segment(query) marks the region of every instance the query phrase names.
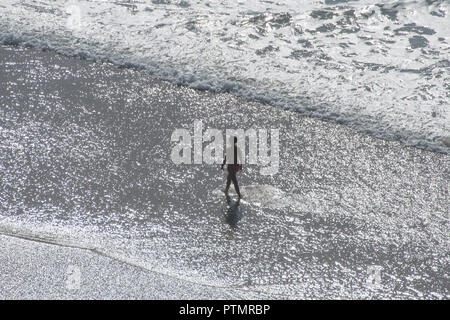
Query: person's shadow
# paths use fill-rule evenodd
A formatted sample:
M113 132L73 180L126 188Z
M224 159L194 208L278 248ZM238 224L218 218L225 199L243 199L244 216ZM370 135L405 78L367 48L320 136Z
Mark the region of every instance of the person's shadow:
M225 219L226 223L230 225L232 229L236 229L237 227L238 222L243 218L243 214L239 205L240 205L240 199L236 200L238 201L232 200L227 194L226 199L228 207L227 210L225 214Z

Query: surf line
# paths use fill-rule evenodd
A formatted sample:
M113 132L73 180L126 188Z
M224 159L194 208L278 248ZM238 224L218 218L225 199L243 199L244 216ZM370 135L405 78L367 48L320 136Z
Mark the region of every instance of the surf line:
M218 129L210 128L203 131L203 124L201 120L195 120L194 124L193 137L188 129L180 128L173 130L171 137L171 142L178 142L173 148L170 156L173 163L177 164L219 164L223 161L224 143L224 138L223 131ZM248 150L247 163L261 166L260 171L260 175L274 175L278 173L279 165L279 129L257 129L251 128L246 130L242 129L225 129L227 159L234 159L233 138L237 137L237 147L241 150L245 150L246 141L248 138ZM194 156L192 162L192 143ZM270 149L268 141L270 136ZM205 142L209 143L203 148ZM238 164L241 164L238 157Z

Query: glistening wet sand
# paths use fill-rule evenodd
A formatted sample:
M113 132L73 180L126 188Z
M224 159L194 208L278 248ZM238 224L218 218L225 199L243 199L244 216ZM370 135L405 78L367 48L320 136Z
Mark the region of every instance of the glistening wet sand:
M0 187L0 233L44 240L66 246L94 248L96 252L146 270L200 286L221 288L234 297L317 298L448 298L449 227L448 222L448 156L408 147L396 142L379 140L356 132L347 127L303 117L293 112L223 94L198 91L160 81L137 71L19 47L3 47L0 51L1 78L0 97L0 168L2 183ZM275 176L260 176L258 166L246 166L238 178L247 199L231 212L220 192L226 180L217 165L175 165L169 159L174 142L169 141L174 128L186 128L192 131L194 120L202 120L205 127L223 130L230 128L280 128L280 169ZM18 270L2 275L11 281L21 275L20 291L34 282L27 279L27 259L13 259ZM53 287L36 289L34 297L49 298L57 290ZM374 269L380 269L380 283L375 286L367 285ZM44 270L48 264L43 253L36 256L35 264ZM63 278L67 267L48 269ZM185 296L187 287L180 287L179 297ZM122 277L131 279L132 275L124 270ZM204 297L192 290L191 298ZM72 248L63 252L70 257ZM88 276L97 277L92 271Z

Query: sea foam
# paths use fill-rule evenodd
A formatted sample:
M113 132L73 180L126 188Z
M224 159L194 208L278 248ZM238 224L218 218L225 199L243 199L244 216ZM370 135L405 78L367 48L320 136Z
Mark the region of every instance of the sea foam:
M206 2L167 0L115 1L95 0L85 1L45 0L37 2L6 0L0 6L0 41L4 44L15 45L19 44L48 49L72 56L109 61L124 66L142 69L162 79L200 89L231 93L283 107L294 109L302 114L346 124L358 130L383 138L400 140L411 145L445 153L449 152L449 86L450 80L449 43L450 25L448 21L449 1L384 2L371 0L351 1L324 1L323 5L312 1L284 1L277 3L262 1L250 1L231 3L215 0Z

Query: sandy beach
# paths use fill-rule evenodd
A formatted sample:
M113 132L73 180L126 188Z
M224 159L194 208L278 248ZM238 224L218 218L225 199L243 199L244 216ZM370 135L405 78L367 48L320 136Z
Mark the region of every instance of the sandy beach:
M86 250L53 245L1 235L1 243L0 258L2 262L0 281L0 293L1 299L9 300L24 299L153 299L161 300L172 299L213 299L226 300L240 298L240 294L232 290L228 292L224 289L198 285L166 276L108 258Z

